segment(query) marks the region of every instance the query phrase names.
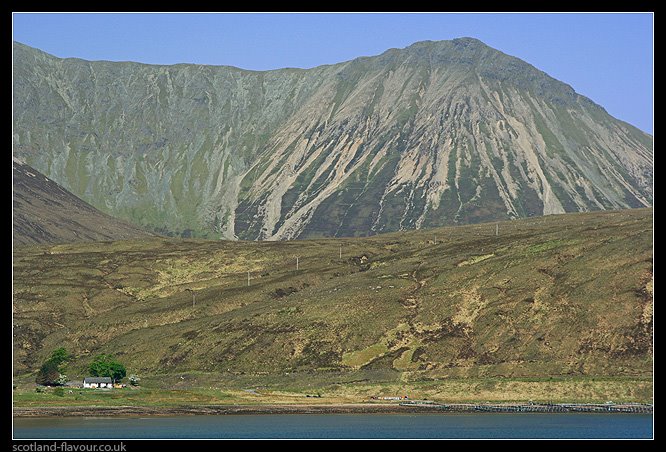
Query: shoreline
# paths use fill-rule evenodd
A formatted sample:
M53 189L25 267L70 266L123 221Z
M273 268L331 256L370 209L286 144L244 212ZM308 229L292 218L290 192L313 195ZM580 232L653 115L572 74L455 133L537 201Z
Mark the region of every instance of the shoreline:
M222 415L299 414L398 414L495 413L634 413L653 414L653 405L637 404L610 405L592 404L560 404L554 405L498 404L398 404L359 403L355 404L296 404L252 405L192 405L170 406L67 406L41 407L13 407L13 418L66 417L114 417L159 416Z

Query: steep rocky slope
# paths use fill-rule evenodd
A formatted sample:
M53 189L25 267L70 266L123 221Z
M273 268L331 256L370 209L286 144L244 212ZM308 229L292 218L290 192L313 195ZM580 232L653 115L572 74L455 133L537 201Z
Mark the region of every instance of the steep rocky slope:
M405 49L391 49L380 55L306 70L291 69L257 72L228 67L184 64L168 66L58 58L20 44L14 44L14 152L43 173L103 211L165 232L227 238L266 239L366 235L380 232L567 212L648 206L652 205L653 137L607 114L603 108L527 63L493 49L474 39L465 38L448 41L417 43Z
M21 245L55 243L66 243L86 241L115 240L148 237L155 235L101 212L72 194L34 169L15 158L12 163L13 167L13 245Z

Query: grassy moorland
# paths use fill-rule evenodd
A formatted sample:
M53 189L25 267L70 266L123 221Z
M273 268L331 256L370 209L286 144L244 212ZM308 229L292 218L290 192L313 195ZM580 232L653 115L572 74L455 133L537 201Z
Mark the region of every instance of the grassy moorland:
M500 223L497 236L495 223L387 234L368 238L264 242L240 242L162 239L14 248L13 283L15 405L142 405L360 402L375 396L403 395L445 401L652 401L652 209L631 210L550 216ZM74 356L65 369L71 379L82 379L88 364L97 353L113 353L131 372L142 376L141 389L35 393L34 372L54 348L65 346Z

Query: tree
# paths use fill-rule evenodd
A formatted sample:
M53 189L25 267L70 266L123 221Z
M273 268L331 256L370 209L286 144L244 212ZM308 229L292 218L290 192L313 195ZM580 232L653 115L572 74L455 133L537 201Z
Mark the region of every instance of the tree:
M52 352L50 359L51 361L55 362L58 366L68 361L70 357L69 353L67 351L64 347L60 347Z
M118 382L125 378L126 374L126 368L121 364L117 362L113 362L111 365L111 374L112 372L111 378L112 378L114 382Z
M102 354L97 356L89 366L89 370L92 375L98 377L110 377L115 382L121 381L126 375L126 369L121 363L117 362L113 356L109 354Z
M57 381L60 376L60 374L57 363L49 359L43 363L38 372L36 378L36 383L40 385L48 386L52 386L57 385Z
M50 356L42 365L36 376L36 383L42 385L51 386L64 385L67 380L67 376L60 374L60 366L64 363L69 360L70 356L64 347L60 347L53 351Z

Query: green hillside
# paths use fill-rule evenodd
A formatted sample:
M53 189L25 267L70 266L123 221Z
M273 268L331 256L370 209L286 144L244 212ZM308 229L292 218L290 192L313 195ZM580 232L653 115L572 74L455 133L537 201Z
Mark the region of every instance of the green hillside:
M33 373L52 350L63 345L76 356L66 369L69 377L84 376L87 364L97 353L112 353L150 385L165 388L212 386L290 388L322 388L342 394L349 387L421 385L435 392L443 387L462 398L474 396L461 387L495 388L494 394L565 396L557 391L567 387L581 398L604 398L606 390L638 401L651 398L653 309L652 286L653 209L557 215L504 222L385 234L369 238L325 239L279 242L248 242L160 239L15 248L13 265L14 373L17 381L31 382ZM520 389L520 382L542 382L538 389ZM562 381L564 386L552 387L553 381Z

